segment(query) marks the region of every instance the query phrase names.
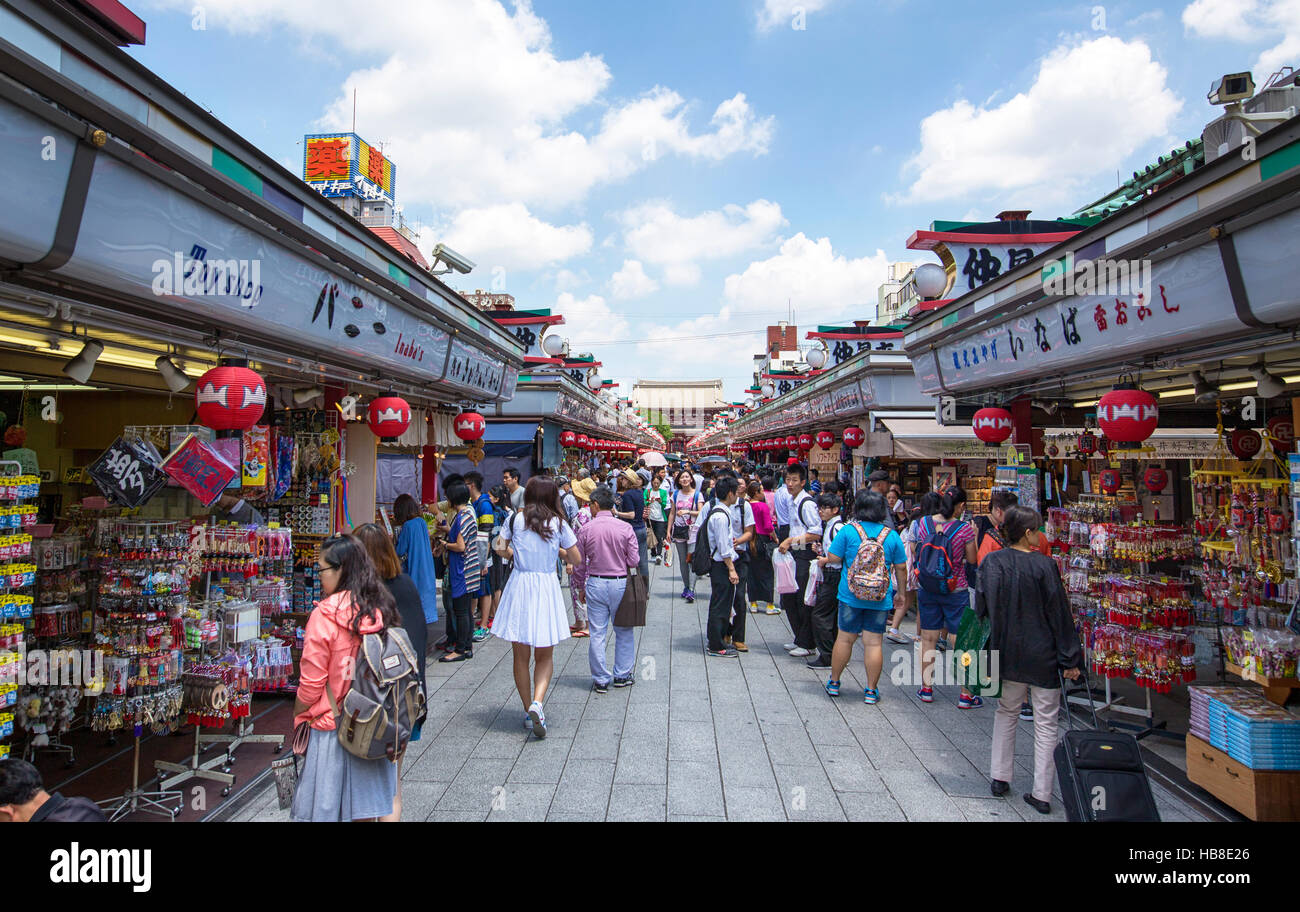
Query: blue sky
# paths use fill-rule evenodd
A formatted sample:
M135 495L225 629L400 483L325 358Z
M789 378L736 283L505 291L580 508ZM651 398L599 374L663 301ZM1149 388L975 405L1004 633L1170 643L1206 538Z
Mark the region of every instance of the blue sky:
M904 248L909 234L936 219L990 218L1003 208L1027 208L1043 219L1064 216L1113 188L1117 180L1194 135L1217 113L1203 99L1213 78L1251 68L1258 83L1284 62L1300 66L1300 0L1200 0L1166 3L946 3L911 0L665 0L656 4L555 0L503 4L494 0L135 0L130 5L148 21L148 44L130 51L149 67L298 174L303 133L350 127L352 87L358 88L357 133L384 147L398 169L398 201L422 227L422 250L444 241L479 264L457 287L508 291L523 307L561 310L574 351L593 351L628 394L636 377L724 377L728 398L740 398L766 326L792 307L800 328L872 317L888 261L927 259Z

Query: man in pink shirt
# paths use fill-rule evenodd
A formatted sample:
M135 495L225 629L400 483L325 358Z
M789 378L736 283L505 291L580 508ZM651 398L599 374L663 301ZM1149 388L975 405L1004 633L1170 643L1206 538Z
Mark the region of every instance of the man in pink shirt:
M577 531L577 540L586 573L587 612L590 637L589 660L595 693L606 694L611 681L616 688L633 685L633 667L635 656L634 630L630 627L614 627L615 641L614 669L612 676L605 661L608 630L624 596L628 570L637 568L640 562L638 541L631 525L620 521L614 515L614 496L609 487L601 485L590 494L590 507L593 517Z

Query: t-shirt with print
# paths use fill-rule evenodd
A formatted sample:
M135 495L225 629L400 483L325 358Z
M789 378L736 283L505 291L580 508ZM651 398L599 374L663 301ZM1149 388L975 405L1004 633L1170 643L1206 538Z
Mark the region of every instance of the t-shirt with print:
M907 555L902 542L897 532L890 528L883 544L890 577L889 591L885 599L878 601L865 601L854 596L848 587L849 573L842 571L838 591L840 602L861 610L892 610L895 585L894 565L907 563ZM846 523L836 534L828 553L840 558L843 571L847 571L856 556L862 540L854 526ZM879 523L866 522L860 524L868 538L877 538L886 527Z
M452 597L457 598L467 594L465 571L466 553L448 550L448 571ZM471 522L467 513L459 509L453 518L449 528L448 541L454 542L463 535L466 546L475 549L477 533L476 524Z
M944 529L949 528L952 523L957 523L961 526L952 535L948 544L948 552L954 563L955 589L959 590L969 588L965 558L965 547L976 540L976 532L972 523L954 519L945 522ZM932 516L917 522L915 537L917 551L927 541L930 533L935 528Z

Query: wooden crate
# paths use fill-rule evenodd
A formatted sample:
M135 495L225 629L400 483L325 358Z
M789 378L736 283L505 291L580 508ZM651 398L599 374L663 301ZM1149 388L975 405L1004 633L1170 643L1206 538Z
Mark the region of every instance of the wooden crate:
M1300 821L1300 772L1252 770L1211 745L1189 734L1186 739L1187 778L1254 821Z

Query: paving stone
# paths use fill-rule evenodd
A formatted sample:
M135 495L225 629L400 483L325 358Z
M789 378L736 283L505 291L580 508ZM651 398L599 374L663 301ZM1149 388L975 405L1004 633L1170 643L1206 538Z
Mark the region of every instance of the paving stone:
M922 765L936 780L949 796L956 797L983 798L989 794L989 780L985 774L974 766L962 753L954 749L944 751L920 750L914 751Z
M487 821L525 821L538 822L545 821L557 786L553 784L539 784L507 783L503 790L495 796Z
M832 787L821 767L818 763L816 766L775 766L774 771L777 778L779 793L789 821L822 821L847 819Z
M699 722L673 720L669 727L668 755L671 760L694 761L713 761L716 766L717 750L714 726L711 720Z
M733 821L787 821L787 814L774 780L771 785L763 787L751 787L724 785L724 794L726 805L726 819Z
M610 795L606 820L613 822L632 822L663 821L666 817L666 791L663 785L615 784Z
M838 791L836 795L848 820L852 822L888 822L905 821L907 818L899 804L883 786L878 790L866 792Z
M434 740L430 747L415 763L403 767L403 779L444 782L450 782L455 779L461 768L470 757L477 745L478 738L442 736Z
M648 784L667 785L668 747L666 739L624 739L621 744L614 778L615 784Z
M725 814L718 762L684 761L669 760L667 785L668 811L675 814L687 814L708 816Z
M936 781L924 770L883 769L880 774L892 797L897 801L909 821L962 821L966 819L959 808Z
M534 739L522 750L510 771L507 780L507 784L555 784L559 782L569 754L565 742L553 740L549 737L540 741Z
M816 748L827 776L836 791L867 792L883 790L883 783L878 774L856 741L853 745L821 745Z
M581 814L594 815L604 820L615 773L615 763L611 761L593 760L580 760L569 757L555 793L550 809L551 813Z

